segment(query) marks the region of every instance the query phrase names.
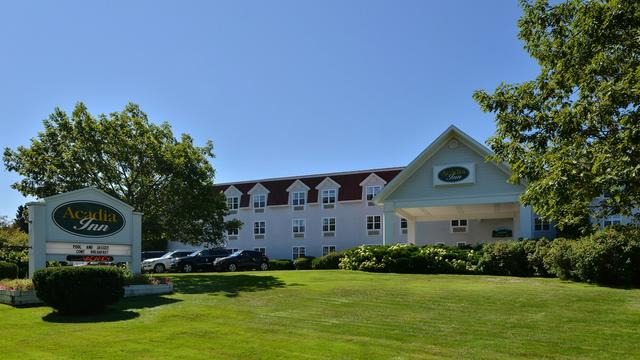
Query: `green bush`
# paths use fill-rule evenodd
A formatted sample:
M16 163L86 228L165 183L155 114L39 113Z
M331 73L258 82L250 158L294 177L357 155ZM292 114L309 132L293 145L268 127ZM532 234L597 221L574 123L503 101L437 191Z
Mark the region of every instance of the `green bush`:
M64 314L83 314L103 311L105 307L118 301L124 294L123 286L125 279L124 273L120 269L113 267L100 267L87 266L83 267L59 267L47 268L36 271L33 277L33 281L37 296L47 304Z
M563 279L616 286L631 286L640 287L640 228L633 226L620 226L608 228L591 235L575 240L555 239L544 259L545 264L551 273Z
M16 279L18 276L18 267L16 264L8 262L0 261L0 280L5 279Z
M292 261L288 259L281 259L277 260L273 259L269 259L269 269L272 270L291 270L295 269L295 268Z
M534 275L534 271L529 263L527 249L525 243L533 242L531 240L523 241L502 241L486 244L483 248L483 254L478 264L478 269L481 273L491 275L522 276L530 276Z
M341 260L344 256L344 254L340 252L331 252L326 255L319 258L312 259L312 269L339 269L339 265Z
M28 272L28 264L29 260L28 249L28 235L18 229L10 227L0 228L0 262L7 262L15 264L18 268L18 273L17 277L22 278L26 277Z
M314 258L315 257L300 257L293 260L293 265L296 270L307 270L312 269L312 262Z
M419 273L474 273L479 256L475 250L430 246L420 247L402 244L396 244L388 246L361 246L346 250L343 257L340 261L340 268L350 270L356 270L376 272Z

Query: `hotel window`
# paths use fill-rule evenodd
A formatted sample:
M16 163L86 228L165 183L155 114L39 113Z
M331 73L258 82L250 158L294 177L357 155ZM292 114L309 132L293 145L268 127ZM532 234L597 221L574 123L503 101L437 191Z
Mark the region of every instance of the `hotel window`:
M536 218L534 227L535 231L541 231L548 230L550 229L550 225L549 221L541 218Z
M457 247L463 247L467 246L467 243L465 242L457 242Z
M296 238L304 238L305 233L306 229L306 223L305 219L294 219L292 223L292 227L293 237Z
M400 223L401 233L403 234L407 234L408 230L408 224L406 219L405 218L401 218Z
M372 201L375 196L380 192L382 187L380 186L367 186L366 189L366 198L368 206L373 206L375 205Z
M451 233L464 233L468 232L468 221L465 219L453 219L455 220L451 220L450 225L451 225L450 229Z
M262 255L266 255L266 248L262 247L254 247L253 250L256 251L260 252Z
M296 259L300 257L305 257L306 253L306 251L305 247L293 247L292 250L292 259Z
M618 215L613 215L615 216L610 216L603 220L602 223L602 227L605 228L613 225L617 225L621 224L621 217Z
M292 202L293 210L303 210L306 203L306 192L302 191L298 191L300 192L293 192L292 195Z
M252 196L253 200L253 207L255 212L264 212L264 208L266 207L266 195L264 194L257 194Z
M227 233L229 241L230 240L237 240L238 238L239 230L237 229L233 229L235 230L229 230Z
M229 210L230 214L236 214L239 207L239 198L237 197L227 197L226 202L227 200L227 206Z
M336 200L336 193L337 193L335 189L325 189L327 190L322 190L321 195L322 202L323 206L324 209L332 208L335 206Z
M372 216L367 216L367 229L368 235L378 235L380 234L381 224L381 216L379 215L374 215Z
M335 235L336 225L336 219L332 217L330 218L323 218L322 221L323 236L327 237L331 237Z
M255 221L254 224L254 229L253 231L255 240L256 239L264 239L264 238L266 231L266 222L264 221Z
M332 245L323 245L322 248L322 256L324 256L328 255L328 254L336 251L336 246Z

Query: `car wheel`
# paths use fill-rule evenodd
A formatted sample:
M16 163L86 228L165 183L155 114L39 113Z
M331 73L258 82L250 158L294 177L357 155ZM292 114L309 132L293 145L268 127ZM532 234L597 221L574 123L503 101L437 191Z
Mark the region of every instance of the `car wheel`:
M229 272L233 272L237 271L237 265L233 263L232 263L228 265L227 269Z
M182 268L183 272L188 273L189 273L193 272L194 268L192 264L188 263L182 266L184 267Z
M268 270L268 263L264 262L260 264L260 269L261 271L265 271Z
M154 272L157 273L163 273L165 270L165 266L162 264L156 264L154 267Z

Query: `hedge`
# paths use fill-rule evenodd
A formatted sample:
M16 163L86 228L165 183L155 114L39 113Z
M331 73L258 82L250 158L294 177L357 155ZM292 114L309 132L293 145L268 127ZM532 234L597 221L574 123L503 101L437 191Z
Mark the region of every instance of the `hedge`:
M475 273L478 256L476 250L440 247L419 247L412 245L398 244L387 246L370 246L364 245L344 251L344 256L340 261L340 268L350 270L357 270L377 272L420 273L457 273L462 274Z
M82 267L52 267L39 270L34 273L33 281L37 296L44 302L64 314L85 314L103 311L105 307L118 301L124 294L123 287L126 275L120 269L112 267L84 266Z
M640 229L634 226L615 226L577 240L557 239L552 242L544 262L549 271L562 279L616 286L631 286L640 287Z
M18 267L16 264L8 262L0 261L0 280L5 279L16 279L18 276Z
M296 270L307 270L312 269L312 261L316 258L312 257L299 257L293 260L293 264Z
M269 270L291 270L295 269L295 268L292 261L288 259L279 259L281 260L270 259L269 262Z
M341 252L331 252L326 255L319 258L312 259L312 269L339 269L339 265L341 260L345 255Z

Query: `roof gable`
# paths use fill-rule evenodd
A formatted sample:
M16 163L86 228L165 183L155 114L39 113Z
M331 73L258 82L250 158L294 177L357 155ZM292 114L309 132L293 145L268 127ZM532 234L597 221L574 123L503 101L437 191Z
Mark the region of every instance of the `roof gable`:
M318 190L327 189L338 189L342 186L341 185L330 177L326 177L314 188Z
M374 203L381 204L393 194L430 160L444 148L448 143L452 148L458 146L468 149L480 159L482 163L486 163L486 158L493 155L490 150L453 125L451 125L424 150L381 191L374 199ZM494 162L488 162L505 176L505 180L512 175L509 169L505 164L498 164Z
M360 187L370 184L379 184L386 185L388 181L386 181L376 174L372 173L364 179L359 185Z
M92 193L103 199L108 202L115 202L121 206L130 210L134 210L134 207L123 201L115 197L110 195L103 191L93 186L83 188L64 193L54 195L41 199L45 202L57 199L69 197L76 197L83 194Z

